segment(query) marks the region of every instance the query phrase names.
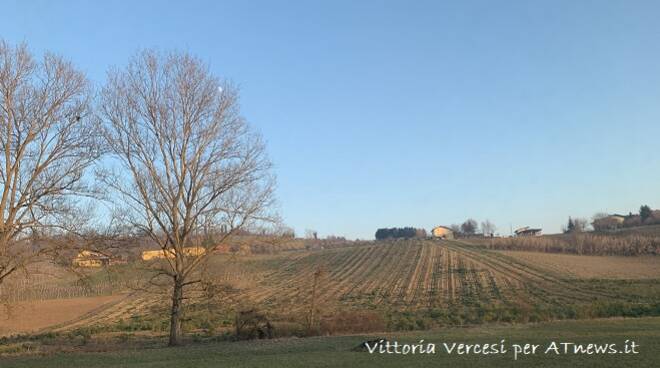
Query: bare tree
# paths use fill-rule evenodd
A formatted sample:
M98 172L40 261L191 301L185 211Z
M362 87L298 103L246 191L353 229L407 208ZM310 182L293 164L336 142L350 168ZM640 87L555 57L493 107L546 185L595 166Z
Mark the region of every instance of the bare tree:
M317 240L318 238L318 233L316 230L310 229L306 229L305 232L305 238L308 239L313 240Z
M1 144L0 163L0 180L2 184L0 202L0 283L13 273L46 256L52 256L67 245L66 241L52 241L54 237L60 237L71 230L79 229L79 196L91 194L91 188L83 181L85 171L100 155L101 151L96 132L91 106L92 89L85 75L73 67L71 63L58 56L48 53L37 61L24 44L12 47L0 39L0 140ZM43 241L44 236L48 237L51 241Z
M493 236L493 235L496 230L496 226L488 220L486 220L481 223L481 229L485 237L486 236Z
M104 137L113 155L123 170L99 172L101 180L124 200L126 220L152 239L166 256L163 262L157 262L158 276L167 279L172 291L169 345L180 344L184 296L188 287L201 282L200 270L214 249L240 230L257 222L272 219L268 211L272 204L274 181L261 137L251 130L239 113L237 88L212 76L206 65L198 59L185 53L160 54L154 51L144 51L134 56L125 69L111 71L101 95L100 111L104 122ZM204 248L203 252L189 252L186 248L194 245ZM219 238L209 238L207 234L219 234Z
M585 218L573 218L569 216L568 221L566 225L561 228L564 233L579 233L583 232L587 230L588 222ZM595 221L598 222L598 220Z
M326 272L323 267L318 267L315 271L313 275L313 280L311 289L310 308L307 318L307 329L308 333L311 333L312 329L315 325L315 320L317 304L317 291L319 284L320 280Z
M583 218L575 218L571 221L573 221L573 231L576 232L583 232L587 230L588 223L587 219Z

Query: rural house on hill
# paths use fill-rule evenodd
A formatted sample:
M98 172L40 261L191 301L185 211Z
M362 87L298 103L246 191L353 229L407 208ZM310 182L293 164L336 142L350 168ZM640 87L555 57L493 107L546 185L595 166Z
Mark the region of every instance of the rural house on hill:
M431 233L434 238L445 239L452 239L454 238L454 234L452 229L448 227L442 226L437 226L432 229Z
M142 260L147 261L158 259L171 259L175 258L176 253L174 249L168 249L164 250L160 249L158 250L149 250L143 251L141 256ZM195 246L197 247L183 247L183 255L190 257L197 257L205 254L207 250L203 247Z
M101 267L110 265L111 261L111 257L98 251L84 250L79 252L73 260L73 265L81 267Z
M516 236L540 236L542 232L542 229L538 228L531 228L527 226L515 230L514 232Z
M640 216L636 215L632 215L626 216L617 214L613 214L601 218L595 219L592 224L593 228L598 231L601 230L615 230L624 226L624 222L626 222L626 219L631 219Z

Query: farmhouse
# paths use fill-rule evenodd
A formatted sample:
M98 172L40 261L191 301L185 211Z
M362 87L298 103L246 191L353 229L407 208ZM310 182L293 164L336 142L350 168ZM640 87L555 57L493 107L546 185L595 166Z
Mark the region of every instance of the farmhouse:
M622 215L617 214L613 214L608 216L600 218L594 220L592 224L595 230L614 230L618 228L622 227L627 217ZM628 217L633 217L632 215Z
M158 250L150 250L142 252L142 260L149 261L149 260L170 258L170 259L174 258L176 253L174 249L168 249L166 250L160 249ZM183 247L183 255L188 256L195 257L203 255L206 253L206 248L197 246L195 247Z
M515 230L514 232L516 236L537 236L541 235L542 229L538 228L531 228L527 226Z
M73 265L81 267L101 267L110 265L111 261L111 257L98 251L84 250L79 252L73 260Z
M454 234L452 229L448 227L442 226L437 226L432 229L431 233L434 238L447 239L452 239L454 238Z

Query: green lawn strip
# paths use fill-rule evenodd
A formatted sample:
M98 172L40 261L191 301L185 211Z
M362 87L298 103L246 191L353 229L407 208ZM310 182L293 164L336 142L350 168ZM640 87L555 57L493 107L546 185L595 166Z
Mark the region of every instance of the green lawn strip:
M260 341L208 343L175 348L162 348L104 353L73 353L42 357L3 358L0 362L0 367L231 367L416 367L439 366L464 367L623 367L652 367L660 365L660 318L642 318L584 321L567 321L527 325L494 325L469 328L453 328L442 330L380 335L392 341L415 343L422 339L436 344L436 355L420 354L413 355L375 354L350 350L368 337L362 336L319 337L300 339L264 340ZM510 344L517 343L540 344L543 351L551 341L583 343L615 343L621 346L627 338L638 343L640 354L634 355L619 354L613 355L546 355L539 352L534 355L521 356L515 362ZM448 355L444 351L441 343L498 343L504 338L509 352L505 354L489 355Z

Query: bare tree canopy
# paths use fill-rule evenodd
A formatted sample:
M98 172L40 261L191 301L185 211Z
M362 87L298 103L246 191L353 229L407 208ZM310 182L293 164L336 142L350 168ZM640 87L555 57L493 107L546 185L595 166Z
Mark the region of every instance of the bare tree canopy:
M272 204L274 179L271 173L271 164L265 154L265 147L259 135L253 132L239 113L238 92L235 87L214 77L202 61L185 53L162 54L154 51L143 51L135 56L125 69L110 71L106 85L101 94L100 110L104 123L104 137L114 157L124 170L116 173L107 171L100 173L101 180L123 198L125 219L147 235L168 255L160 270L170 281L173 290L170 331L170 345L179 344L184 287L200 282L197 275L199 268L217 245L237 230L256 222L270 219L268 211ZM204 247L204 252L186 252L184 248L194 245ZM209 239L204 236L220 229L221 239Z
M496 227L490 220L486 220L481 223L481 230L484 236L493 236L496 230Z
M24 44L14 47L0 40L0 141L2 145L0 155L0 179L2 183L0 205L2 216L0 223L0 283L8 276L40 256L54 250L42 244L34 246L26 242L26 237L45 233L54 234L61 233L75 223L71 219L77 216L75 196L88 194L90 189L83 180L84 171L101 155L91 108L92 89L85 75L73 67L71 63L55 55L47 54L40 60L35 59Z

